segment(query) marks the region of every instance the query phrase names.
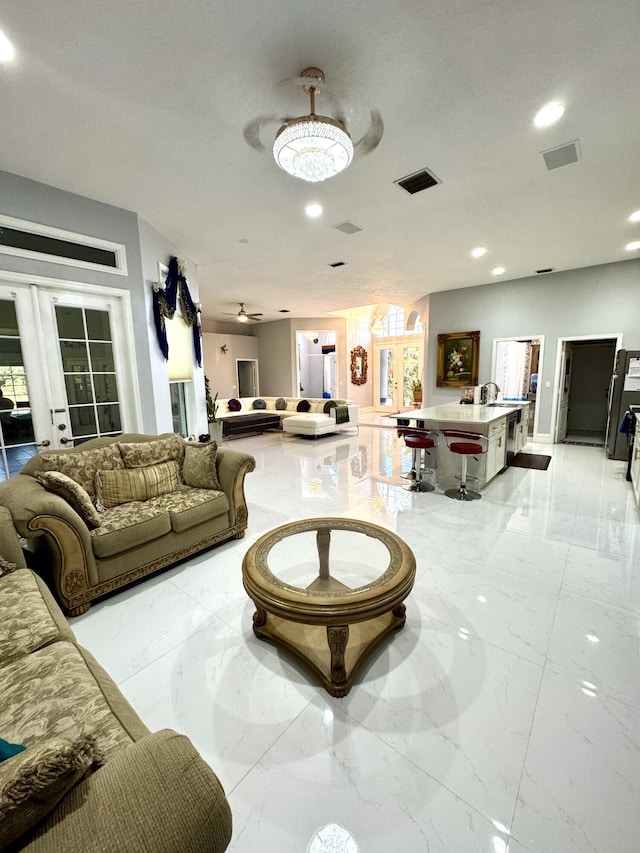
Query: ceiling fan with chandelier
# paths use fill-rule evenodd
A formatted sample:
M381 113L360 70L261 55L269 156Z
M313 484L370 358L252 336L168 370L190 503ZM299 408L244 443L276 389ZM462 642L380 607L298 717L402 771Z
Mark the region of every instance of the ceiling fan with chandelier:
M239 312L233 314L225 312L225 316L231 316L236 318L238 322L246 323L248 320L252 320L260 322L263 315L263 312L254 313L250 313L246 312L243 302L239 302L240 308Z
M264 124L279 122L283 123L277 132L273 146L273 154L277 165L293 176L309 182L318 182L338 174L349 166L355 154L368 154L377 147L384 131L384 123L379 112L371 109L368 129L358 142L353 143L344 119L318 115L315 110L315 98L325 89L326 79L323 71L315 66L303 70L299 77L290 82L302 87L310 99L310 111L308 115L293 118L263 117L248 123L244 129L245 141L258 150L266 150L259 136Z

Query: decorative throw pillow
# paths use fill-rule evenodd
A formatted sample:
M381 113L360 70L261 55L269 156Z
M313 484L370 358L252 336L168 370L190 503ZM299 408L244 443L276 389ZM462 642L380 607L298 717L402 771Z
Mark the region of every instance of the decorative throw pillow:
M143 468L98 471L96 475L96 489L98 505L100 509L107 509L125 503L136 501L143 501L167 493L177 491L181 486L178 466L174 460Z
M287 404L285 399L281 397L276 400L275 406L276 410L281 411L286 410Z
M186 448L183 466L183 480L186 485L197 488L222 490L217 473L217 445L215 441L207 444L188 444Z
M101 522L98 514L87 491L73 479L58 471L45 471L43 472L35 472L33 476L39 482L48 490L58 495L68 502L84 521L90 529L98 528Z
M166 462L177 461L181 466L184 455L185 442L179 435L174 435L154 440L126 443L119 443L118 447L125 467L129 469L146 467Z
M330 410L337 407L337 403L333 400L329 400L324 404L323 411L325 414L329 414Z
M241 411L242 405L238 399L233 398L228 401L228 407L229 411L234 412Z
M253 409L256 410L264 410L268 407L267 406L266 402L262 399L256 399L253 403Z
M309 412L309 411L311 407L310 403L306 400L301 400L298 404L296 410L298 412Z
M1 762L16 755L25 750L26 746L19 744L13 744L1 738L0 739L0 762Z
M65 451L42 453L40 457L45 471L58 471L66 475L83 487L93 502L95 498L95 475L98 470L122 469L124 465L118 445L114 444L103 447L85 451Z
M104 762L93 735L82 734L74 739L60 737L52 738L32 748L26 749L18 755L0 764L0 849L4 849L44 818L70 789L94 766L99 766Z
M3 558L0 557L0 577L7 575L11 573L17 569L17 564L7 561Z

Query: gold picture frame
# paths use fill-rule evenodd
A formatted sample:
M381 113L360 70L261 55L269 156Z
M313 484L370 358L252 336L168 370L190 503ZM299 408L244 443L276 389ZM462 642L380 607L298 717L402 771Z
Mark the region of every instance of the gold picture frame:
M469 331L465 332L445 333L438 335L437 372L436 383L437 387L460 387L478 384L478 372L480 331Z
M361 346L355 346L351 352L351 380L352 384L359 385L365 384L367 380L367 351Z

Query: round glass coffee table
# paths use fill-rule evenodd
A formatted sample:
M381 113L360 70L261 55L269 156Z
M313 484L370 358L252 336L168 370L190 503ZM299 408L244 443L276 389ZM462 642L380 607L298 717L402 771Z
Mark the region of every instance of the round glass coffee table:
M355 671L366 657L385 636L405 624L405 607L403 603L413 586L416 566L414 554L405 542L385 528L358 520L328 517L303 520L283 525L264 535L249 548L243 560L243 584L256 609L253 619L255 637L292 651L319 676L325 689L333 696L342 697L350 691Z

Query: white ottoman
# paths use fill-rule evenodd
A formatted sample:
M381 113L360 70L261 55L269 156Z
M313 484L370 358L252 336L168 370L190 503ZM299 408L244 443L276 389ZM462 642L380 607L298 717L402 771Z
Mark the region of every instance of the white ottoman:
M285 417L282 422L282 426L283 432L295 434L312 436L317 438L318 436L337 432L338 430L335 419L329 415L320 413L300 413Z

